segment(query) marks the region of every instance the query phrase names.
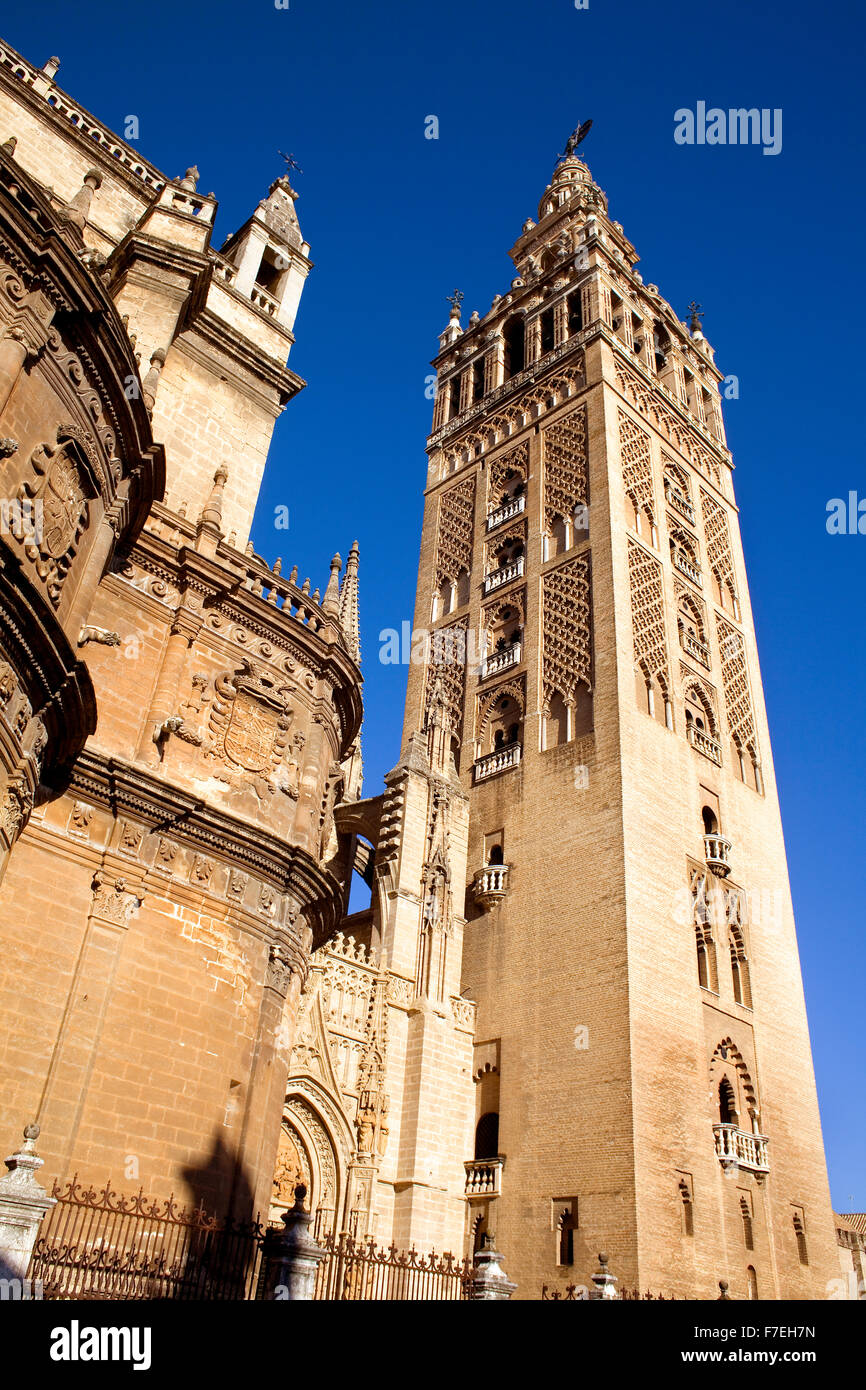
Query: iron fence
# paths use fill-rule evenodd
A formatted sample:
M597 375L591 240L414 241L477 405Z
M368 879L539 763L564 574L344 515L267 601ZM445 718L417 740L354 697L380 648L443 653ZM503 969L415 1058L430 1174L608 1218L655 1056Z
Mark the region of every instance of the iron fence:
M318 1269L314 1298L318 1300L350 1301L373 1300L401 1300L466 1301L470 1299L472 1279L476 1272L470 1259L460 1260L448 1253L438 1256L433 1252L425 1256L414 1251L401 1252L394 1246L378 1249L373 1239L361 1241L344 1232L337 1236L329 1234L319 1240L327 1252Z
M176 1205L172 1197L162 1201L149 1199L142 1190L135 1196L122 1196L107 1186L102 1189L80 1187L76 1176L65 1185L55 1184L51 1194L57 1203L47 1214L34 1248L27 1277L41 1280L46 1299L127 1300L171 1299L236 1300L257 1297L264 1277L263 1252L267 1230L258 1222L221 1221L200 1207L191 1210Z

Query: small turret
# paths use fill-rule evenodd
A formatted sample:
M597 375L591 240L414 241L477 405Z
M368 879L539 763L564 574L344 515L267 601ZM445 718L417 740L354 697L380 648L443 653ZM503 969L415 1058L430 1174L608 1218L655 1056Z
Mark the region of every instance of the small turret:
M285 175L272 182L267 196L244 225L227 240L220 253L238 269L233 287L288 330L292 330L305 280L312 266L309 256L310 245L303 240L294 206L297 194Z

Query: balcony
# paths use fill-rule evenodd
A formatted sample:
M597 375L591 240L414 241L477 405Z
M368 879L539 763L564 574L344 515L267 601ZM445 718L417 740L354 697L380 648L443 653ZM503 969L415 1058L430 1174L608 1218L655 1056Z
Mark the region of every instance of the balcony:
M687 738L693 748L718 765L722 764L721 746L704 731L700 729L693 723L687 723Z
M522 513L525 509L525 494L522 493L518 496L507 500L488 514L486 521L486 528L489 532Z
M524 556L519 556L516 560L497 569L485 576L484 583L484 590L485 596L515 579L522 577L524 570Z
M702 580L700 572L697 568L683 551L678 549L672 549L672 557L674 566L698 587L702 587Z
M499 749L477 760L474 765L475 783L485 780L504 771L517 766L520 761L522 748L520 744L514 743Z
M665 479L665 495L672 508L677 511L693 526L695 525L695 515L693 506L685 495L669 481Z
M707 645L691 633L680 626L679 634L681 646L685 652L696 660L708 670L710 669L710 653Z
M501 651L495 651L486 656L483 662L481 672L481 678L485 679L490 676L498 674L520 663L521 657L521 643L518 641Z
M726 837L716 833L704 834L704 841L706 861L708 868L719 877L727 877L730 872L730 854L732 846L731 841Z
M472 888L472 892L475 904L487 912L507 896L509 867L503 864L486 866L475 873Z
M467 1161L463 1164L466 1170L465 1193L466 1198L481 1197L493 1197L501 1195L501 1179L505 1159L498 1157L494 1159Z
M738 1166L762 1174L769 1173L768 1148L768 1140L765 1136L740 1130L737 1125L729 1123L722 1123L713 1125L716 1155L724 1168Z

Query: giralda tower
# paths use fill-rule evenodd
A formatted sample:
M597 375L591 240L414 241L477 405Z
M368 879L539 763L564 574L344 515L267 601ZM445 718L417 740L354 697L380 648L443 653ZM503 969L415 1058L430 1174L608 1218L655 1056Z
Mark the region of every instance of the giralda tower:
M487 314L462 324L457 302L440 343L414 626L440 632L429 665L410 667L404 740L444 720L470 809L461 987L478 1006L473 1068L476 1128L467 1163L467 1241L492 1234L521 1298L539 1298L542 1284L586 1283L603 1249L622 1285L699 1298L715 1297L722 1279L736 1298L821 1298L839 1270L776 787L716 367L695 309L688 327L635 269L637 256L585 163L569 152L512 249L515 277Z

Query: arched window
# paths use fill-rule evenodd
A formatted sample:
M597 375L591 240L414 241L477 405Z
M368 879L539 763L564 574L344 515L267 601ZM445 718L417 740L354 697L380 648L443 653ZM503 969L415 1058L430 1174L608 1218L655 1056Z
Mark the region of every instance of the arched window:
M750 1251L754 1250L753 1229L752 1216L748 1200L744 1195L740 1200L741 1215L743 1224L744 1241L746 1250Z
M504 346L504 376L506 381L524 369L525 362L525 323L522 315L513 315L505 324L502 331Z
M476 1127L474 1157L476 1161L496 1158L499 1154L499 1112L487 1112L480 1117Z
M501 865L504 863L503 850L501 844L496 844L491 847L488 859L488 865Z
M738 1125L739 1119L736 1107L736 1099L733 1087L727 1076L723 1076L719 1085L719 1107L720 1123Z
M756 1273L754 1267L750 1265L747 1268L747 1278L748 1300L758 1300L758 1289Z
M702 809L702 818L705 834L710 835L718 834L718 821L715 813L711 807L705 805Z

